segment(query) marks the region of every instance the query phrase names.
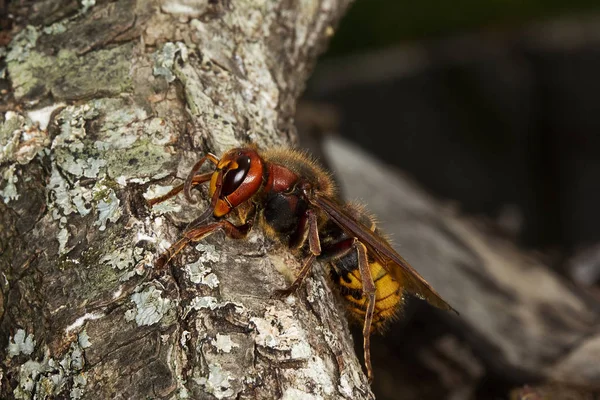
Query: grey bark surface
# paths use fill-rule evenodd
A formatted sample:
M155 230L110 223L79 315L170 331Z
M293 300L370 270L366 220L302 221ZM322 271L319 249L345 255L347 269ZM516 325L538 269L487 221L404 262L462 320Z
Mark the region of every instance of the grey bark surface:
M396 247L461 315L455 316L444 312L431 321L437 331L446 333L420 350L415 359L437 373L448 398L473 399L475 389L491 374L516 383L550 382L548 388L540 389L540 393L547 393L551 399L576 398L592 398L600 388L600 305L597 297L560 277L539 256L525 253L495 231L490 223L460 215L457 210L434 199L403 174L384 165L339 139L331 138L325 142L324 152L340 182L341 188L349 199L362 199L368 203L368 209L380 217L382 229L390 234ZM387 365L376 344L373 350L376 377L378 365ZM569 389L578 394L569 398Z
M206 149L218 154L240 143L251 142L265 146L294 142L293 118L297 99L315 61L349 4L347 0L278 1L157 1L79 2L66 0L11 4L18 26L8 48L1 52L2 102L0 145L0 271L0 398L113 398L364 399L372 396L348 335L346 320L320 272L313 275L299 294L282 301L269 298L275 289L284 287L300 263L285 249L275 246L255 230L246 241L231 241L218 234L187 250L169 268L159 271L153 267L156 257L170 245L207 202L192 206L179 197L149 210L144 201L177 185Z

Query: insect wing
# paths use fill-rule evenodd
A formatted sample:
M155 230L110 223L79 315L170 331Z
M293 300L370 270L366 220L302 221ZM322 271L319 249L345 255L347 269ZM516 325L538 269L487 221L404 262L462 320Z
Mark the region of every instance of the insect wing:
M316 195L309 201L313 204L324 211L331 219L349 234L355 237L368 247L368 248L391 276L395 278L404 285L407 291L441 309L456 311L445 301L441 297L410 264L391 247L386 240L378 235L363 224L358 221L346 211L336 202L326 197Z

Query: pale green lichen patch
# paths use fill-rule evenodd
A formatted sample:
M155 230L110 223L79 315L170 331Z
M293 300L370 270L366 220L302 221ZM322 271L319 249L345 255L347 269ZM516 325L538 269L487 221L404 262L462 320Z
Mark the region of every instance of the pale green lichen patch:
M203 309L214 310L220 308L226 307L232 305L235 312L241 313L244 309L243 305L232 302L219 302L218 299L212 296L197 296L192 299L189 305L186 306L183 313L183 318L186 318L190 311L195 310L199 311Z
M18 386L14 389L13 394L15 399L30 399L35 398L39 399L54 398L58 396L66 389L70 387L70 392L71 398L77 399L83 397L86 380L85 373L82 371L85 365L85 359L83 355L83 348L77 340L71 344L68 352L59 360L55 360L49 356L49 352L47 349L42 361L29 360L19 367L17 376Z
M202 284L207 286L213 289L219 286L219 282L218 277L212 272L210 268L204 265L202 257L200 257L197 261L192 263L188 264L184 267L186 274L192 283L197 284Z
M87 379L85 374L81 373L82 374L75 375L73 378L73 385L70 392L70 398L76 400L76 399L80 399L83 397L84 393L84 389L87 383Z
M98 214L98 218L94 225L99 226L99 230L104 231L106 228L106 223L109 221L116 222L120 218L121 214L121 210L119 206L120 202L113 190L109 188L109 192L107 196L99 201L97 205Z
M30 57L32 50L35 46L40 35L39 31L34 27L29 25L24 29L22 30L14 37L9 46L10 49L6 56L6 60L8 63L13 62L24 62Z
M33 398L33 394L37 392L36 387L38 384L40 377L44 374L52 370L52 369L48 364L48 360L44 360L43 362L38 362L30 360L20 366L17 378L19 385L14 389L13 393L16 399L29 399ZM48 391L41 388L46 394Z
M64 109L57 117L57 121L60 125L60 132L54 139L51 145L50 157L53 162L48 190L53 193L51 205L53 219L58 220L67 215L76 212L83 216L87 215L97 203L94 199L97 193L105 191L104 184L96 182L93 188L82 187L77 179L72 178L97 178L101 169L105 164L104 160L97 158L100 154L87 151L84 140L87 134L85 127L86 122L98 116L99 111L88 104L80 106L71 106ZM69 180L67 174L73 175Z
M177 399L189 399L190 397L189 392L185 386L182 386L187 382L178 378L178 383L179 387L177 395Z
M108 176L121 184L128 182L144 183L151 179L159 179L167 175L172 170L166 165L173 158L168 146L176 141L176 129L168 122L160 118L149 118L143 109L127 105L120 101L111 101L107 100L101 105L107 111L97 132L97 139L93 145L94 149L100 152L102 158L106 160L106 172Z
M221 306L216 298L211 296L198 296L193 298L189 306L187 306L191 309L200 310L204 308L205 309L215 310ZM184 313L185 316L188 313Z
M116 179L122 176L129 180L136 179L135 182L144 183L151 179L159 179L168 175L171 171L163 167L171 159L171 155L165 151L164 146L157 145L147 140L138 140L129 148L116 151L111 151L106 154L108 167L107 171L109 176Z
M209 274L202 277L201 280L201 284L207 285L207 286L211 288L215 288L219 285L219 281L217 276L213 273L209 273Z
M46 131L48 114L52 110L51 106L47 108L29 112L29 117L10 111L5 114L5 121L0 126L0 163L9 162L16 162L22 165L29 163L43 148L49 145L49 139Z
M132 243L128 246L120 247L103 256L100 261L109 265L120 273L123 273L119 279L121 281L126 281L136 275L144 274L144 265L150 264L150 259L155 255L141 247L136 247L134 243Z
M203 387L206 392L211 394L218 399L228 398L235 395L230 382L234 380L233 376L225 370L221 368L220 364L216 363L208 365L209 371L208 378L196 376L197 372L196 370L193 379L197 384Z
M187 60L187 48L183 43L179 42L176 43L168 42L160 49L156 51L153 55L154 64L153 69L153 74L156 76L163 76L168 83L173 82L176 78L173 72L173 67L175 63L175 59L178 55L185 63Z
M78 336L78 343L81 348L84 349L91 347L92 343L90 341L89 335L88 335L86 330L83 330Z
M47 189L52 195L53 203L51 207L53 211L52 215L55 220L59 219L63 216L68 215L75 212L76 208L72 200L72 198L76 195L83 197L82 191L75 188L71 189L70 185L55 166L53 166L51 173L49 184L47 185ZM81 209L86 215L85 207Z
M218 333L217 333L216 337L213 343L218 352L229 353L235 347L239 347L239 345L232 341L231 337L228 335L222 335Z
M0 195L4 203L7 204L11 201L19 199L20 195L16 184L19 180L17 168L18 164L25 165L35 158L37 154L49 144L48 136L46 131L39 128L39 125L26 116L13 112L6 112L4 121L0 126L0 163L11 163L2 172L0 176Z
M9 343L7 347L7 351L9 358L22 354L29 355L33 353L35 346L36 342L34 338L33 334L27 335L24 329L18 329L14 336L9 338Z
M67 243L68 243L69 233L66 227L63 226L57 235L57 239L59 243L59 254L63 254L66 253ZM61 225L65 225L67 221L61 221Z
M92 102L76 106L69 106L63 109L56 117L56 121L59 126L60 130L59 134L54 138L51 147L55 151L61 148L70 148L73 150L82 150L84 146L83 140L87 134L85 125L87 121L91 121L100 115L101 105L96 102Z
M13 84L15 98L19 100L26 96L39 96L51 93L55 99L75 99L96 96L100 93L108 95L118 95L131 89L132 83L130 73L134 43L128 43L107 49L90 52L84 55L79 55L74 50L61 49L57 55L48 55L35 50L35 44L40 35L45 33L29 26L25 31L11 42L10 50L7 56L7 68Z
M214 245L210 245L201 243L195 247L201 254L197 261L186 265L184 268L187 276L192 283L205 285L212 289L217 288L219 284L219 278L210 270L212 269L204 264L208 263L212 263L220 261L220 255Z
M171 300L161 297L162 291L150 286L143 291L135 293L131 296L131 301L135 304L135 308L128 310L125 314L126 319L130 321L135 320L138 326L148 326L159 322L163 317L172 311L172 307Z
M82 9L81 10L82 13L85 13L96 4L96 0L81 0Z
M48 84L41 75L40 71L50 70L55 67L51 58L33 50L25 62L8 62L7 69L13 85L15 98L19 100L30 93L39 93L43 95L49 92Z
M114 223L122 216L121 203L116 190L130 182L143 183L151 179L156 179L166 176L172 169L164 166L172 157L167 147L174 141L175 128L161 118L150 118L143 109L127 103L122 99L97 99L81 105L65 107L57 116L56 120L60 129L59 133L53 140L47 153L52 163L50 182L47 188L51 195L50 208L53 218L59 222L59 233L58 237L61 254L68 251L69 234L66 225L66 216L76 212L84 217L93 211L95 216L94 225L101 231L106 230L109 223ZM89 182L84 187L80 184L80 178L96 179L92 187ZM88 132L88 122L94 120L94 132Z
M291 311L278 309L274 305L267 308L263 317L254 317L250 320L258 333L255 338L255 344L275 350L287 355L286 360L302 360L306 364L301 368L284 372L290 375L290 381L301 382L301 384L293 389L315 396L314 398L323 398L331 396L335 390L335 386L328 372L333 366L327 366L326 362L315 354L309 344L307 332L300 326L300 322L296 319ZM290 391L289 395L292 399L295 392Z
M58 150L56 152L56 158L57 164L61 166L65 172L67 172L77 177L96 178L99 174L101 168L105 166L107 162L105 160L99 159L97 154L93 156L87 156L81 152L76 151L70 150L72 151Z
M110 253L105 255L101 258L101 262L109 264L112 267L120 271L127 270L131 269L135 264L134 255L134 251L133 247L121 247Z
M259 317L254 317L250 320L258 332L256 336L255 341L258 345L286 352L290 352L299 346L303 346L308 340L306 333L301 327L290 310L281 310L273 306L267 308L263 318ZM298 358L305 359L312 353L304 351L305 347L294 351Z
M215 263L220 261L220 253L217 251L215 246L213 245L202 243L200 243L194 248L201 253L200 257L199 257L198 261L203 262L210 262Z
M78 106L70 106L64 109L57 117L57 121L60 125L60 132L54 139L51 145L50 157L53 162L50 180L47 190L52 194L51 198L50 207L54 219L59 221L59 226L61 230L59 234L60 252L66 251L66 244L68 240L68 232L65 227L66 223L66 216L76 212L85 217L95 208L98 215L97 225L105 229L107 221L116 221L120 215L120 210L116 210L119 202L114 192L105 185L109 182L102 180L96 181L92 188L81 186L78 178L98 178L107 162L100 158L100 153L94 150L90 151L85 141L87 134L85 126L86 121L96 118L99 114L99 110L89 104ZM66 179L70 174L72 179Z
M53 35L63 33L67 30L67 28L64 22L60 21L48 26L44 26L42 29L42 32L47 35Z
M299 342L301 343L296 343L292 344L291 349L290 356L291 354L292 359L305 359L309 358L312 353L312 351L310 347L307 342Z
M107 187L104 180L97 181L92 188L84 187L80 186L79 180L72 184L67 181L54 164L47 189L51 194L50 208L53 219L58 221L60 230L58 236L60 248L58 253L62 254L66 251L66 247L68 240L68 232L66 228L67 221L66 216L76 212L85 217L95 208L97 215L97 219L94 224L101 230L105 230L108 222L116 222L121 215L120 202L115 193L111 188Z
M184 267L184 269L187 275L191 282L195 284L199 284L202 282L202 278L206 276L210 272L210 268L205 267L199 260L198 261L188 264Z
M143 109L127 103L124 100L116 98L104 98L91 101L89 105L95 109L99 109L103 110L101 124L98 128L98 134L100 138L97 146L105 144L104 148L112 148L119 149L128 147L138 139L142 135L147 132L139 132L140 128L146 129L146 125L140 125L140 123L144 124L149 118L146 111Z
M13 164L8 166L2 173L2 180L0 181L0 185L3 185L2 189L0 189L0 196L2 196L3 201L6 205L12 200L18 200L19 196L16 185L15 185L19 178L15 174L16 166Z

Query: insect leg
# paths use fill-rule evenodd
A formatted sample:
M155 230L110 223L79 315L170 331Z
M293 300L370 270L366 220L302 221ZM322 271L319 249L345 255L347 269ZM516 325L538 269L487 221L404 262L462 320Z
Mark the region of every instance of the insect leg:
M354 247L357 249L358 257L358 265L363 287L363 292L367 298L364 324L363 329L363 336L364 360L369 382L372 382L373 378L373 374L370 356L370 341L371 329L375 305L376 287L372 277L368 262L367 254L367 250L364 244L355 239Z
M315 260L315 255L311 254L305 261L301 269L299 274L296 278L293 283L284 289L279 289L275 291L272 297L277 298L281 298L286 297L296 292L304 280L308 275Z
M151 207L157 204L167 200L175 196L179 193L184 189L184 184L180 184L172 189L166 194L158 197L147 200L148 205ZM192 180L191 185L193 187L206 182L209 181L213 173L209 172L201 175L194 176Z
M191 190L193 181L196 174L206 160L210 160L213 164L218 165L219 159L214 155L210 153L200 159L192 168L185 181L183 190L185 198L191 203L197 203L197 199L193 198L191 195Z
M292 284L285 289L277 290L275 292L275 297L284 297L296 292L310 272L313 264L317 256L321 254L321 248L318 229L317 215L310 209L306 211L306 216L308 220L308 231L307 235L309 246L310 255L305 261L298 275Z
M175 256L186 246L192 242L197 242L209 236L218 230L223 230L228 237L235 239L240 239L246 237L252 226L252 220L240 226L233 225L230 221L223 220L190 229L183 233L183 237L174 244L163 254L159 258L156 263L157 268L161 268L170 262L171 259Z
M217 202L220 197L222 188L223 180L223 170L218 170L213 173L213 175L216 174L215 185L215 191L212 195L211 202L209 206L193 223L202 222L211 216L214 212ZM185 187L184 192L185 194Z

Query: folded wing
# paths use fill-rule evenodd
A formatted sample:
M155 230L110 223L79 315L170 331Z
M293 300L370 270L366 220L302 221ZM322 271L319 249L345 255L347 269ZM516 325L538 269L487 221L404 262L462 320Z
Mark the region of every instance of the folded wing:
M427 301L434 306L446 310L451 310L459 314L456 310L452 308L410 264L391 247L386 239L381 237L363 224L355 219L337 202L329 198L315 194L309 200L309 202L326 213L330 218L350 235L355 237L359 240L368 248L370 252L381 264L392 277L403 284L405 290L415 296Z

